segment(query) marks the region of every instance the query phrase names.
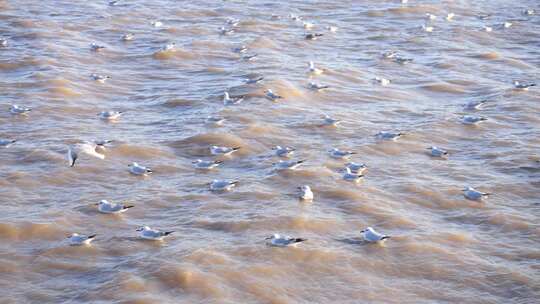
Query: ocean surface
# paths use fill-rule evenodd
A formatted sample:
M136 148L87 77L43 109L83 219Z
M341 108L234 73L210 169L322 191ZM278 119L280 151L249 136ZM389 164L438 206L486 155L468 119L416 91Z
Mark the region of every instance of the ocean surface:
M477 1L310 1L120 1L114 6L105 1L12 1L0 1L0 36L9 42L0 49L0 139L16 139L15 145L0 149L0 304L15 303L503 303L540 304L540 94L538 86L526 91L514 90L513 81L540 82L540 6L538 1L481 0ZM356 184L342 179L344 160L331 159L328 152L332 147L358 152L349 159L369 166L363 181ZM72 168L65 157L69 146L84 141L113 139L103 152L105 160L82 154ZM271 165L279 160L271 148L277 144L297 148L292 160L307 160L296 171L277 172ZM276 233L309 239L295 247L277 248L265 245L265 238ZM95 204L103 199L135 205L122 215L98 214ZM141 225L175 232L161 242L141 241L136 230ZM365 244L359 232L369 226L392 237L383 244ZM91 246L69 246L65 238L72 233L98 234ZM239 181L231 192L211 193L208 185L214 178ZM470 201L461 192L467 185L491 194L486 200ZM208 172L194 169L193 160L224 160L220 167ZM242 148L230 156L213 157L208 150L213 145ZM145 177L130 175L127 166L133 162L150 167L154 173ZM316 198L311 203L299 201L297 186L310 185ZM100 121L98 113L109 110L124 111L118 121ZM225 106L222 101L225 90L233 96L246 95L242 104ZM381 131L403 132L397 141L380 141L374 135ZM391 50L414 61L404 65L380 55ZM466 114L488 118L479 125L463 125L459 119ZM33 108L28 115L11 115L8 110L12 103ZM448 158L435 158L428 155L430 145L447 149ZM343 121L338 127L321 126L324 114ZM480 110L464 110L465 103L488 100ZM205 123L208 116L226 118L222 127ZM308 89L310 81L331 86L322 92ZM267 88L284 97L271 102L263 94ZM308 61L325 71L318 76L308 72ZM93 73L111 76L104 84L90 78ZM259 84L245 84L245 78L265 77ZM317 40L305 40L306 33L323 33ZM391 84L382 87L374 77L388 78ZM221 26L234 29L233 34L220 34ZM100 51L91 51L90 43L106 46ZM129 32L135 36L130 42L120 38ZM246 53L235 53L232 49L245 45ZM240 20L237 25L227 24L229 17ZM175 49L159 50L174 41ZM526 9L536 9L536 15L523 14ZM312 29L304 28L303 21L315 24ZM448 13L456 14L451 21L445 20ZM426 22L433 32L422 30ZM257 54L252 61L242 57ZM428 13L438 17L427 21Z

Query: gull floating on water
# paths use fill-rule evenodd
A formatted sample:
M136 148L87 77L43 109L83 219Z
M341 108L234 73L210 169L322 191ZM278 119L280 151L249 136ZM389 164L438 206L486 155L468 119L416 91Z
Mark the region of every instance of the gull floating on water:
M77 233L73 233L72 235L67 238L70 246L75 246L88 245L95 239L96 235L96 234L86 236L84 235L80 235Z
M258 57L258 54L253 54L249 55L245 55L241 57L242 60L247 61L252 61Z
M226 24L228 24L232 26L237 26L239 24L240 20L235 18L229 18L226 20Z
M435 146L431 146L433 147L426 148L429 150L429 154L434 157L444 157L448 155L448 151L442 149Z
M302 19L302 17L295 14L291 14L293 13L289 14L289 16L292 20L297 21L301 21Z
M310 40L316 40L320 37L324 35L321 33L310 33L305 35L305 39Z
M455 16L455 14L453 13L448 13L446 17L447 22L448 21L452 21Z
M382 54L381 57L385 59L391 59L396 57L397 55L398 57L398 53L399 52L395 51L389 50L391 51L387 51Z
M286 247L290 245L295 245L301 242L303 242L307 240L308 239L300 238L295 238L288 236L282 236L279 234L274 234L274 235L265 239L267 245L277 247Z
M314 82L310 82L308 85L308 88L312 90L319 91L326 89L330 88L329 87L328 85L322 85Z
M2 139L0 139L0 148L8 148L13 144L17 141L16 140Z
M337 148L334 148L328 151L331 157L337 159L346 159L352 155L357 154L356 152L350 151L341 150Z
M228 105L235 105L239 104L244 100L244 96L232 97L231 98L229 94L226 90L224 93L223 102L223 104L227 106Z
M304 29L308 29L308 30L313 28L314 26L314 24L309 22L303 22L303 25Z
M464 108L466 110L470 110L470 111L474 110L478 110L482 108L481 107L487 103L487 100L483 100L477 101L479 100L474 100L467 103Z
M390 238L391 237L377 232L371 227L367 227L366 229L361 231L363 238L366 242L369 242L374 243L383 241Z
M217 126L222 126L226 119L222 117L209 116L208 118L207 116L206 122L207 124L211 124Z
M477 14L476 17L481 20L485 20L490 18L493 15L489 14Z
M113 203L109 202L106 200L101 200L100 202L96 204L98 207L98 211L102 213L109 214L117 214L122 213L128 210L129 209L135 207L132 205L125 205L121 203Z
M313 201L314 197L313 193L310 186L306 185L304 185L300 187L297 188L300 190L300 194L299 198L302 200L307 201Z
M158 27L164 26L162 25L164 24L160 21L154 21L150 23L152 26L157 28Z
M392 82L388 79L387 79L379 77L375 77L375 79L373 79L381 85L384 86L390 85L389 84Z
M134 35L130 33L126 33L128 34L124 34L121 38L122 41L130 41L134 39Z
M434 20L437 19L437 16L433 14L429 13L426 13L426 19L430 20Z
M274 93L271 89L267 89L265 92L265 94L266 98L270 100L275 101L279 99L283 99L283 97Z
M67 156L69 167L73 167L80 154L84 154L95 157L101 159L105 159L105 155L97 152L96 148L103 145L98 145L94 143L85 142L83 143L79 143L68 147Z
M360 173L353 173L351 169L349 167L345 167L345 172L343 175L343 179L347 181L351 181L357 183L364 177L364 175Z
M470 200L480 201L481 200L485 197L487 197L491 194L489 193L481 192L477 190L472 187L466 187L463 191L465 197Z
M168 52L175 51L176 47L176 43L172 42L173 43L169 43L164 46L159 50L163 52Z
M482 122L487 120L487 118L478 116L473 116L468 115L461 117L461 121L463 124L472 125Z
M122 111L103 111L98 114L98 115L100 119L110 121L118 119L123 113Z
M504 22L503 25L504 28L509 28L514 24L511 22Z
M489 26L485 26L483 27L484 31L488 32L492 32L493 28Z
M219 30L221 35L228 35L234 33L234 29L232 28L220 27Z
M331 32L337 32L338 28L339 27L333 26L326 26L326 29Z
M400 132L393 132L381 131L375 135L377 139L384 140L391 140L393 141L404 135L404 133Z
M248 49L245 45L241 45L243 46L233 48L232 51L236 53L245 53Z
M309 72L313 74L318 75L322 74L325 71L322 69L316 68L313 61L309 61L308 65L309 67Z
M224 162L222 161L217 160L215 161L204 161L200 159L195 160L197 161L193 161L194 167L198 169L209 170L217 167Z
M363 175L362 174L367 170L367 166L364 164L359 164L354 162L350 162L344 165L350 169L352 173Z
M234 147L216 146L211 146L210 149L211 154L214 155L222 155L227 156L240 149L240 147Z
M150 168L143 166L142 166L135 162L131 163L133 164L128 165L130 173L136 175L147 176L153 172Z
M272 148L275 152L276 156L281 157L290 157L294 154L295 150L294 148L286 146L282 146L278 145Z
M93 73L95 74L91 74L90 76L92 79L93 80L101 83L105 83L107 80L111 78L111 77L107 75L103 75L97 74Z
M422 30L426 32L433 32L434 28L435 27L425 24L421 26Z
M90 45L90 49L93 51L100 51L106 48L104 47L106 46L95 44L97 43L91 43Z
M247 84L255 84L260 82L265 78L261 76L261 77L252 78L248 78L243 81Z
M27 107L21 106L14 104L15 105L11 105L9 109L10 113L16 115L27 115L32 109Z
M296 170L301 164L305 162L305 160L293 161L286 161L280 160L276 163L273 163L273 164L277 171L278 170Z
M210 183L210 190L213 191L231 191L238 183L238 181L215 180L214 180Z
M523 14L526 15L533 15L535 14L535 10L533 9L527 9L523 11Z
M4 38L0 38L0 46L3 47L9 46L8 45L8 40Z
M141 239L159 241L161 241L167 236L174 232L175 231L162 231L155 229L153 229L147 226L143 226L138 228L135 230L141 233L139 235Z
M405 65L406 64L407 64L413 61L414 60L410 58L400 57L402 56L397 56L394 58L394 62Z
M536 86L536 84L534 83L527 83L521 82L516 80L516 81L513 82L515 89L527 91L531 87Z
M342 124L342 120L338 119L335 119L326 114L325 113L323 117L323 121L322 125L325 126L330 126L337 127L341 122Z

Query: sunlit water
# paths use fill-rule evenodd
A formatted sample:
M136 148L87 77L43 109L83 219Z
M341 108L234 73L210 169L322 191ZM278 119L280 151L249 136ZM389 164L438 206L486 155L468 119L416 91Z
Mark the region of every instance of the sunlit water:
M528 303L536 303L540 297L540 156L540 101L538 90L513 91L512 80L539 81L540 56L540 15L524 16L525 8L540 9L537 1L413 1L406 5L396 1L120 1L120 5L110 7L106 1L0 1L0 34L10 42L0 50L1 91L0 138L18 139L16 145L0 151L0 291L0 303ZM83 155L72 169L64 157L69 143L96 139L114 139L103 160ZM364 181L356 185L340 178L344 161L331 159L327 151L334 147L357 151L351 159L369 166ZM294 158L308 160L298 171L284 173L273 172L272 145L291 145L298 150ZM240 151L227 158L218 170L200 173L190 163L197 158L210 159L209 145L241 146ZM458 122L467 101L489 99L484 109L471 114L489 118L480 126L467 126ZM276 232L309 239L295 248L271 248L264 245L264 238ZM99 214L94 204L103 199L128 202L136 206L121 216ZM162 243L139 241L135 229L141 225L176 231ZM392 236L383 246L359 243L360 231L368 225ZM69 247L64 238L73 232L99 234L91 247ZM210 193L207 183L216 178L240 181L231 193ZM484 202L466 201L461 190L469 185L494 194ZM290 12L301 16L325 36L308 42L302 23L290 19ZM129 175L127 165L134 161L152 168L155 174L146 178ZM296 187L311 184L316 198L312 204L298 201ZM395 142L378 142L373 135L382 130L400 131L406 134ZM224 108L221 97L227 88L234 95L247 95L243 103ZM406 66L380 57L389 49L415 60ZM451 151L446 161L428 157L426 148L434 144ZM101 122L96 115L103 110L126 111L116 123ZM219 29L230 16L241 20L232 35L219 35ZM6 109L14 103L34 108L28 117L12 116ZM339 128L321 126L323 112L344 121ZM426 12L438 15L432 33L422 32ZM244 44L257 59L245 61L231 49ZM308 75L307 62L312 60L326 72L318 76ZM225 116L223 127L205 125L206 116ZM263 98L268 87L285 98L275 103ZM306 88L312 80L332 87L319 93ZM92 72L112 76L104 85L90 79ZM266 77L261 84L245 85L243 79L259 75ZM175 41L176 51L157 52L163 45ZM385 88L372 80L377 76L392 80ZM92 42L107 46L102 52L89 51ZM120 41L128 31L136 36L132 42ZM488 20L477 19L476 14L494 14ZM452 22L444 20L448 12L457 14ZM510 28L500 28L505 20L514 22ZM153 28L152 21L163 21L163 27ZM324 27L331 25L339 28L334 34Z

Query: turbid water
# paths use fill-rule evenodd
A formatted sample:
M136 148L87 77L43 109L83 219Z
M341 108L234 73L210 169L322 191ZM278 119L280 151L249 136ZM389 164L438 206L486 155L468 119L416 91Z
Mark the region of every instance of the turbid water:
M0 35L9 43L0 49L1 92L0 139L17 139L10 148L0 148L0 303L538 303L540 296L540 96L536 87L521 92L513 89L512 80L539 81L540 56L540 16L523 14L526 8L539 10L538 1L409 1L408 5L396 1L121 1L114 7L103 1L0 1ZM73 168L65 158L68 146L81 140L111 139L103 160L82 154ZM327 152L334 147L358 152L349 159L369 166L363 180L357 184L342 180L343 160L332 159ZM271 165L279 160L270 148L279 144L297 148L292 160L307 160L294 172L276 172ZM265 246L264 239L275 232L309 239L295 247L279 248ZM136 229L142 225L175 232L162 242L140 241ZM135 205L122 215L98 214L95 204L103 199ZM366 244L360 241L360 231L369 226L393 237L384 244ZM238 186L229 193L211 193L207 184L214 179L238 180ZM98 235L91 246L67 246L66 237L74 232ZM482 202L464 199L462 189L468 185L493 194ZM205 173L193 167L192 160L223 159L221 167ZM210 156L211 144L242 148L228 157ZM135 161L154 170L148 177L130 175L127 166ZM312 203L298 201L297 186L311 185L315 197ZM126 112L115 122L101 121L96 114L109 109ZM391 49L414 61L404 65L380 56ZM395 141L379 141L374 137L380 130L406 133ZM234 96L246 95L242 103L225 107L221 99L226 89ZM7 110L12 103L33 108L28 116L12 115ZM459 119L464 114L488 118L478 126L462 124ZM429 157L427 148L434 145L450 151L446 159ZM240 20L230 35L219 34L229 17ZM487 98L488 102L478 111L465 111L462 105ZM422 31L427 12L438 16L431 32ZM344 121L337 127L321 127L324 114ZM206 124L208 115L225 117L222 127ZM274 102L263 97L268 87L285 98ZM318 93L307 88L310 80L331 87ZM307 63L311 60L325 72L320 75L309 74ZM294 14L315 25L311 31L289 16ZM260 84L244 84L244 78L265 76ZM93 73L111 76L103 84L90 78ZM315 41L303 38L309 32L325 34ZM90 51L91 42L106 46L98 52ZM382 87L374 77L388 78L391 84ZM242 55L231 51L242 44L248 48ZM126 32L135 35L131 42L120 39ZM172 41L176 49L158 51ZM241 56L259 54L254 60L243 60ZM449 12L456 13L452 21L444 19ZM491 13L485 21L476 16ZM161 20L161 28L150 24Z

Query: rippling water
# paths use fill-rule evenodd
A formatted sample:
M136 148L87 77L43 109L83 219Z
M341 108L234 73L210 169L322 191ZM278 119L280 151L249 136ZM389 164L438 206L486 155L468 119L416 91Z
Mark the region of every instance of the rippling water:
M536 88L523 92L512 90L512 80L539 81L540 47L540 16L524 16L525 8L540 9L537 1L414 1L404 5L396 1L121 1L114 7L103 1L0 1L0 33L10 44L0 49L2 104L0 138L18 139L12 147L0 150L0 192L3 210L0 216L0 303L536 303L540 297L540 155L540 97ZM114 139L103 160L83 156L75 167L69 168L65 156L68 145L81 140ZM358 185L341 180L342 161L331 160L326 150L335 147L357 151L352 160L366 163L370 169ZM294 146L298 151L294 159L308 160L297 172L275 173L271 147L278 144ZM209 145L242 146L215 171L202 173L191 166L194 158L211 159ZM486 106L475 114L489 119L479 126L467 126L458 122L467 101L489 99ZM102 199L131 202L136 207L119 217L98 214L93 204ZM277 232L310 239L294 248L271 248L264 245L264 237ZM135 229L142 224L176 232L161 243L139 241ZM367 225L393 236L385 245L365 245L356 241ZM66 247L65 237L73 232L99 234L91 247ZM216 178L241 181L232 193L209 193L207 183ZM305 41L302 23L289 18L290 12L301 16L325 36L315 41ZM469 185L494 194L483 203L465 200L460 190ZM127 165L134 161L151 167L155 174L144 179L128 174ZM316 197L312 204L297 201L296 186L311 184ZM407 133L395 142L378 142L373 136L382 129ZM242 104L224 108L221 95L227 89L234 95L247 95ZM126 111L116 124L98 120L97 113L104 110ZM389 49L415 60L405 66L380 57ZM447 160L431 159L425 152L433 144L451 151ZM218 30L229 17L241 19L233 35L220 35ZM339 128L319 127L323 112L345 121ZM28 117L10 115L7 108L14 103L34 108ZM422 32L426 12L438 15L432 33ZM231 49L244 44L257 59L245 61ZM316 77L306 72L309 59L327 71ZM263 97L267 87L284 96L282 102L271 102ZM313 92L306 88L310 80L332 86L327 91ZM206 116L225 116L223 127L205 125ZM92 72L112 76L104 85L91 80ZM243 78L264 75L262 84L245 85ZM372 80L377 76L391 79L392 83L384 88ZM102 52L92 52L88 46L93 42L107 46ZM175 51L159 52L161 46L175 41ZM122 34L134 33L134 41L121 41ZM494 14L488 20L477 19L476 14ZM457 14L451 23L444 19L448 12ZM163 27L153 28L151 21L163 21ZM333 34L324 28L330 25L340 28ZM513 21L511 28L500 28L504 21Z

